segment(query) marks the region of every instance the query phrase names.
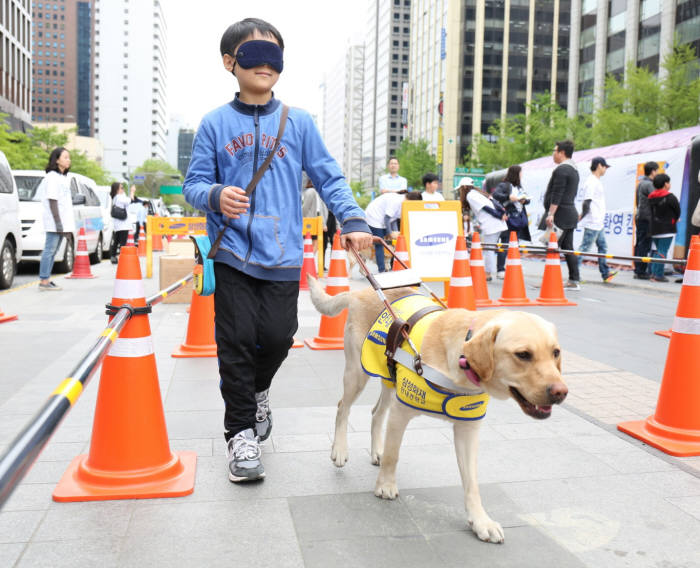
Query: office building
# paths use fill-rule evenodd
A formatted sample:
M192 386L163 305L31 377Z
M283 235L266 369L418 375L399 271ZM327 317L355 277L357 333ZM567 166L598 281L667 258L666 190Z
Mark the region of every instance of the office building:
M340 165L348 182L360 181L361 177L363 92L364 56L364 46L360 44L348 46L346 53L337 63L326 77L323 87L323 124L322 135L329 151Z
M177 167L183 177L186 176L187 171L191 159L193 142L195 133L195 131L191 129L180 129L178 133L178 152Z
M32 64L31 43L31 17L30 0L6 0L0 3L0 112L8 114L6 119L11 130L26 130L30 127L31 119L31 68Z
M367 187L372 188L376 187L378 177L385 169L388 158L393 155L405 136L408 117L408 92L411 14L411 0L370 0L364 50L364 83L362 129L362 152L361 177Z
M163 3L159 0L95 0L94 84L94 134L104 145L104 168L115 177L130 180L133 171L149 159L167 160L166 137L168 122L166 91L167 64L166 49L167 31L163 11Z
M92 120L92 72L93 10L92 1L60 0L54 2L34 2L32 6L32 39L33 61L32 118L35 123L75 123L80 136L90 136Z
M541 94L547 92L564 108L567 102L567 83L569 64L569 30L571 0L463 0L449 2L446 18L444 114L443 153L443 187L452 188L454 168L465 161L475 135L488 135L489 127L498 119L526 112L528 104ZM432 31L432 41L435 45L442 38ZM416 1L413 14L421 13L420 3ZM432 99L424 99L433 105L433 114L438 112ZM438 6L442 3L434 0L424 4ZM416 113L425 112L421 107Z
M647 67L650 71L663 75L662 62L672 49L674 38L682 44L691 44L695 49L696 55L700 56L700 0L571 0L571 50L568 83L568 113L573 116L582 112L591 112L603 99L606 74L610 74L623 79L628 62Z

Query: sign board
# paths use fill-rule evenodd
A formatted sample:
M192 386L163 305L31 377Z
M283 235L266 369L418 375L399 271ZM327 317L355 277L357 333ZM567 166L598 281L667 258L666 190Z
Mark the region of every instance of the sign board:
M181 194L183 193L181 185L161 185L160 188L160 193L163 194Z
M477 188L482 188L486 175L482 168L476 168L456 167L454 173L454 188L456 189L461 178L464 177L471 177L474 182L474 186Z
M449 281L452 271L457 237L463 235L463 229L461 205L458 201L426 202L421 201L405 201L402 206L401 229L406 238L411 266L424 281Z

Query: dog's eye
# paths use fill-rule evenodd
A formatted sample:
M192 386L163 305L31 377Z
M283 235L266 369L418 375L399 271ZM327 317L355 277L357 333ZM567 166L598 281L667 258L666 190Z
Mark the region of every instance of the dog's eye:
M520 352L516 352L515 354L517 358L523 361L528 361L532 360L532 354L528 351L522 351Z
M558 349L554 349L553 354L555 358L558 358L560 355L560 350Z

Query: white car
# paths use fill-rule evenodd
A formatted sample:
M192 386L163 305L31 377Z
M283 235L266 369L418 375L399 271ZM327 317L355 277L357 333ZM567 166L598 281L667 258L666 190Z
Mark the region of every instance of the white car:
M100 262L103 257L103 251L110 244L103 235L104 223L99 199L95 192L96 185L93 180L79 174L68 173L73 201L76 230L70 237L62 240L55 257L57 270L61 272L72 272L80 227L85 229L87 249L92 262ZM41 197L37 191L46 173L40 170L15 170L13 174L19 194L23 251L21 261L39 261L45 244L45 233L43 225Z
M4 154L0 150L0 289L9 288L12 284L16 272L16 268L22 254L21 227L19 217L19 203L17 190L9 164Z
M111 242L113 234L113 220L111 215L112 199L110 194L112 189L108 186L97 186L95 192L100 202L102 212L103 224L102 236L103 238L103 255L109 254Z

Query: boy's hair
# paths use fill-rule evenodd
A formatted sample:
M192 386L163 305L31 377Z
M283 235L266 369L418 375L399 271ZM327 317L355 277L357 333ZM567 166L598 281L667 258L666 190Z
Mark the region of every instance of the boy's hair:
M574 150L574 145L573 141L569 140L564 140L555 143L556 148L560 151L563 151L567 158L571 158L573 154Z
M244 40L252 35L257 31L264 36L273 36L277 41L281 50L284 51L284 42L280 33L276 28L264 20L256 18L247 18L229 26L221 37L220 48L221 55L228 54L233 56L236 49Z
M659 166L658 162L650 161L644 164L644 175L648 177L652 172L658 170Z
M653 185L656 189L660 189L664 187L666 183L670 183L670 177L666 174L661 173L656 175L652 181Z
M439 181L439 179L437 175L431 172L425 174L422 178L422 182L423 186L424 186L435 181Z
M68 150L63 147L57 147L50 153L49 160L45 169L45 173L49 173L50 171L54 171L60 174L61 173L58 166L57 162L63 152ZM69 172L70 168L67 168L63 173L64 175Z

